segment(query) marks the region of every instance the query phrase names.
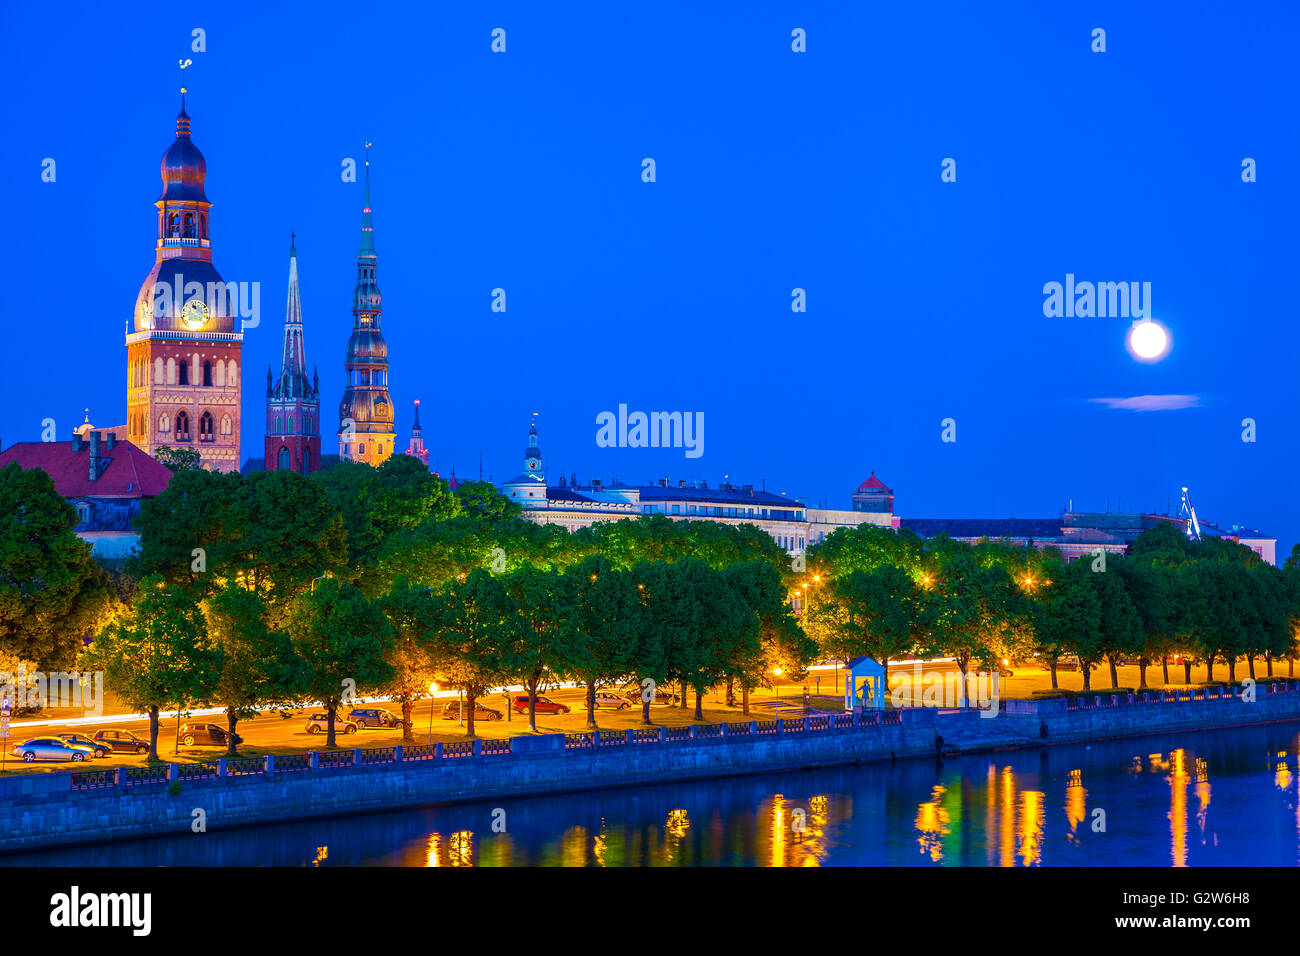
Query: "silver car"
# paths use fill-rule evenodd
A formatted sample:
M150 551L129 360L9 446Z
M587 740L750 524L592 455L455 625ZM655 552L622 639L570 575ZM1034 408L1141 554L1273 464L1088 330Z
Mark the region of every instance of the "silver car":
M13 747L11 754L27 762L45 760L83 762L94 757L95 753L93 746L72 743L56 737L46 737L32 739Z

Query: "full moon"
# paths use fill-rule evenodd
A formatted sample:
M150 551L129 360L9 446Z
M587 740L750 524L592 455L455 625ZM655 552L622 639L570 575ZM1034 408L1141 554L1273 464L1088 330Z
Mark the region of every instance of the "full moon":
M1145 361L1154 361L1163 357L1169 349L1169 336L1167 330L1160 324L1149 319L1134 324L1129 331L1129 348L1136 357Z

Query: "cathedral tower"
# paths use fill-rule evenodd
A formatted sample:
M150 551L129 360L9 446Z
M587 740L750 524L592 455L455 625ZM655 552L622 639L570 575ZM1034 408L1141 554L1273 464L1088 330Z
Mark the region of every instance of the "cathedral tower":
M344 395L340 405L339 447L341 459L365 462L377 467L393 453L396 440L393 411L388 391L388 370L387 347L380 328L381 294L376 279L377 256L375 251L370 193L369 161L367 156L365 167L365 186L360 247L353 301L354 326L348 343L345 361L346 379Z
M197 449L204 469L237 472L240 464L240 386L242 337L238 287L226 285L212 264L209 225L210 204L204 190L206 160L192 141L182 90L181 109L176 121L176 138L161 160L162 193L155 203L158 211L155 265L141 287L126 342L128 353L128 403L127 438L152 455L161 446Z
M310 382L306 375L304 337L295 245L291 237L288 295L284 328L281 366L278 380L273 379L272 368L268 365L266 427L264 450L264 466L267 471L294 471L306 475L320 469L319 393L318 376L314 373Z

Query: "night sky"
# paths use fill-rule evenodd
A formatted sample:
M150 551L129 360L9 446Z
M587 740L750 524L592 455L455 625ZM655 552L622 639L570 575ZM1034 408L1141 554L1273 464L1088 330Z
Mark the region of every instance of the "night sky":
M1279 559L1300 536L1300 505L1295 497L1297 185L1300 14L1293 5L1127 4L746 4L706 13L704 4L322 4L6 5L0 30L6 220L0 247L9 274L0 443L37 439L48 416L66 441L88 405L98 426L125 421L125 324L153 261L160 158L173 139L183 56L194 140L207 159L215 264L226 280L262 283L262 323L244 341L243 458L262 455L265 367L279 360L290 231L296 232L309 365L320 368L324 451L333 454L359 234L361 186L341 181L341 164L371 139L375 233L399 439L405 448L416 397L435 470L477 478L480 456L497 482L519 473L530 414L536 410L549 477L732 479L843 508L872 469L896 491L901 516L1052 516L1071 498L1077 510L1164 509L1187 484L1203 519L1260 528L1279 538ZM1155 317L1173 332L1173 350L1161 363L1139 364L1125 350L1126 318L1045 318L1043 286L1070 273L1080 281L1151 282ZM704 412L706 452L597 448L595 416L618 408ZM1182 408L1136 411L1101 401L1150 395ZM807 314L790 311L793 288L807 289ZM944 158L957 160L957 183L939 181ZM793 28L806 29L808 53L791 52ZM495 287L507 290L507 313L490 311ZM507 53L490 52L495 27L506 29ZM942 419L956 419L956 443L940 441ZM644 157L656 159L657 183L641 182ZM41 182L43 158L56 159L57 182ZM1256 160L1258 182L1242 183L1243 158ZM207 52L191 51L192 28L205 29ZM1242 418L1256 420L1257 442L1242 442ZM1090 51L1095 27L1106 29L1106 53Z

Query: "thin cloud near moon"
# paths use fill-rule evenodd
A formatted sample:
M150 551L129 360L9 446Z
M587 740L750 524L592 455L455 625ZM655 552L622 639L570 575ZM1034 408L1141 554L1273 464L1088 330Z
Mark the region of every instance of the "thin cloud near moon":
M1141 411L1158 411L1179 410L1201 406L1199 395L1173 394L1163 395L1143 395L1128 397L1106 397L1089 399L1090 402L1101 404L1112 410Z

